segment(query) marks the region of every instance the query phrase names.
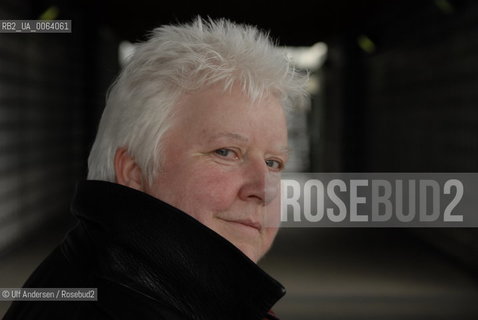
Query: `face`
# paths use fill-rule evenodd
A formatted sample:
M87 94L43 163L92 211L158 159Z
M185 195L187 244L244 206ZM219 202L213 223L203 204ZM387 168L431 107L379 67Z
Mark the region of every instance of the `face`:
M213 87L206 90L186 95L179 101L172 126L162 139L162 159L160 171L152 184L146 188L146 192L184 211L232 243L254 262L258 261L270 247L276 234L280 211L279 187L280 181L280 173L287 160L287 133L286 122L280 101L270 94L254 104L237 88L225 93L219 87Z

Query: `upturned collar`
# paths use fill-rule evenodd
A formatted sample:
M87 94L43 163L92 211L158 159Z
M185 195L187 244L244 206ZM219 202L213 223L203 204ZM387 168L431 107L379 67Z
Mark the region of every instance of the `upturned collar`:
M281 284L268 275L231 243L184 212L142 192L113 183L89 180L79 183L72 207L73 214L79 219L78 228L82 229L83 239L77 237L73 242L70 238L70 247L77 242L88 242L87 248L91 256L89 263L100 277L134 290L164 304L165 303L190 319L204 320L221 319L262 319L270 308L285 294L285 290Z

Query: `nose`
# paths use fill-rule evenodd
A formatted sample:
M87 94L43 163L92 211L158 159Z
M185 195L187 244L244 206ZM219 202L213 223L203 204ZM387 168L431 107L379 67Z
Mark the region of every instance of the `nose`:
M256 202L261 205L267 205L279 195L280 179L279 173L271 172L263 159L257 159L249 162L246 166L243 167L243 181L239 191L239 198L245 201L251 201Z

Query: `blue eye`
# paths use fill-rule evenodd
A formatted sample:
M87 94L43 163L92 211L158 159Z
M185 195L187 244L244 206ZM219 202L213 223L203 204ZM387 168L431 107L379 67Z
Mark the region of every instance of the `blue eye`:
M225 148L221 148L214 151L216 154L222 157L229 158L234 157L232 158L236 159L238 158L237 154L233 150Z
M265 162L267 166L273 169L282 169L283 167L282 163L280 161L274 160L266 160Z

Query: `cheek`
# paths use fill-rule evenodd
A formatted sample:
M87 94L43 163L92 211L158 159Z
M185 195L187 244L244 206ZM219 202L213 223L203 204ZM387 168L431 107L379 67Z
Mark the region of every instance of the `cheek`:
M280 227L281 219L281 206L280 197L278 196L272 200L265 208L264 217L264 225L268 228L277 229Z
M219 212L224 211L231 207L237 197L239 186L238 180L233 174L216 170L202 170L201 172L184 178L187 183L186 188L189 193L182 198L189 203L183 209L202 222L206 218L210 217Z

